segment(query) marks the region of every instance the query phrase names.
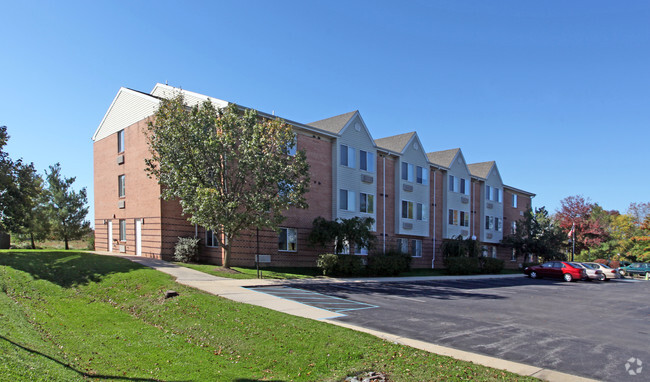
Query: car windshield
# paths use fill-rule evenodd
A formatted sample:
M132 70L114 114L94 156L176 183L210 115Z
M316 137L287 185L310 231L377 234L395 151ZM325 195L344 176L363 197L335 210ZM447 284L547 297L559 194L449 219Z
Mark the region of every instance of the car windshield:
M640 263L634 263L629 266L631 268L639 268L643 265Z
M578 263L568 263L575 268L588 268L582 264Z
M598 267L598 266L587 263L582 263L582 266L583 264L585 268L590 269L597 269Z
M611 269L612 268L607 265L598 263L600 264L598 264L598 265L603 268L607 269Z

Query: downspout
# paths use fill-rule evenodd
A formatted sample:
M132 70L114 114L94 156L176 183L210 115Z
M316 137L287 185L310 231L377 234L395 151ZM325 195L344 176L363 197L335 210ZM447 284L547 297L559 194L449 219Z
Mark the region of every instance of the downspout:
M383 239L383 253L386 253L386 238L385 240L386 234L386 205L385 184L385 173L386 175L385 168L385 154L383 157L383 169L382 167L383 175L382 185L383 201L383 219L382 217L383 223L383 231L382 235Z
M475 213L474 208L474 200L473 196L474 192L474 181L473 183L470 176L470 196L471 204L470 209L471 207L470 216L470 238L474 238L474 219L472 214Z
M432 259L431 268L434 269L435 267L436 242L436 171L434 168L433 173L433 228L433 242Z

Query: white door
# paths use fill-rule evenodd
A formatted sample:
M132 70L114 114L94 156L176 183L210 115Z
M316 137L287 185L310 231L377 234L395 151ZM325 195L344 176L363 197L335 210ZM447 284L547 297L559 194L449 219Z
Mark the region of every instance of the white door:
M112 221L108 221L107 226L108 236L107 234L108 240L107 247L109 252L112 252L113 250L113 225Z
M142 230L141 225L142 227L142 219L135 219L135 238L136 256L141 256L142 252L141 238Z

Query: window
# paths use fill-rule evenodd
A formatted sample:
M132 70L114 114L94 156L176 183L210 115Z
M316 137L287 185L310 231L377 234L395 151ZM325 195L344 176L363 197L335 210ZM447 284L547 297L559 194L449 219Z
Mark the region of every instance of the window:
M456 192L461 192L460 186L461 184L461 180L465 180L456 177L452 175L449 175L449 191Z
M427 212L426 205L417 202L416 207L416 219L422 221L427 221Z
M492 256L493 258L497 258L497 248L494 246L491 247Z
M419 166L416 166L416 182L420 184L427 185L428 183L428 174L427 169L424 168Z
M342 210L351 211L355 211L355 196L354 192L351 192L347 190L341 189L339 195L339 208Z
M492 216L486 216L485 227L485 229L490 230L494 229L494 217Z
M501 219L499 217L495 217L494 220L494 230L498 231L502 231Z
M516 208L518 203L518 196L515 194L513 194L512 197L512 207Z
M120 153L124 152L125 137L125 133L124 130L121 130L117 132L117 143L118 153Z
M511 252L511 261L516 261L516 250L513 248Z
M414 168L413 164L410 164L406 162L402 162L401 173L401 178L402 180L406 180L410 182L414 182Z
M340 145L340 163L341 165L353 168L355 167L355 149L347 146L345 145Z
M287 144L286 151L286 153L290 156L295 156L297 152L297 143L295 139L293 139L295 140Z
M411 256L414 257L422 257L422 240L417 239L413 239L412 241L411 239Z
M360 193L360 212L367 213L374 213L374 195L370 194Z
M453 211L455 211L450 209L448 211L448 224L452 225L454 221L453 215Z
M491 187L487 185L485 187L485 192L486 200L490 200L492 199L491 192Z
M118 196L121 197L125 197L125 175L119 175L118 178Z
M515 220L511 224L511 228L512 234L515 234L516 232L517 225Z
M414 206L413 205L414 203L410 201L402 201L402 218L411 219L413 219L414 214L413 213Z
M358 255L368 255L368 248L366 247L359 247L359 248L355 250L355 254Z
M501 203L501 193L499 188L493 188L494 197L494 201Z
M469 213L464 211L460 211L460 225L464 227L469 227Z
M460 193L467 195L469 195L469 181L468 183L467 179L461 178L460 181Z
M397 249L402 253L408 253L408 239L399 238L398 240L397 238Z
M205 246L208 247L218 247L218 241L214 231L210 230L206 230L205 235Z
M372 153L367 152L363 150L360 150L360 169L366 171L370 172L374 172L374 154Z
M280 228L279 237L279 251L288 251L295 252L297 249L297 233L296 229L292 228Z
M119 222L119 241L126 241L126 220L122 219L120 219Z

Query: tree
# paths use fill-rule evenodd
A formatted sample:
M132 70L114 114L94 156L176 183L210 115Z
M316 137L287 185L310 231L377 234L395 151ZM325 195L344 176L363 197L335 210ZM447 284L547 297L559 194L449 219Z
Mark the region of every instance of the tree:
M329 221L320 216L313 220L313 227L308 239L312 245L320 245L324 247L328 247L333 245L334 253L343 253L348 245L352 255L359 248L366 248L369 250L373 248L376 238L372 232L373 218L367 217L363 218L357 217L346 219L338 219L334 221Z
M8 153L3 150L9 138L6 126L0 126L0 232L7 230L6 223L9 208L12 205L9 192L14 182L13 175L13 170L14 166L13 162L9 157Z
M647 216L650 216L650 202L642 203L638 203L634 202L630 204L628 209L627 214L633 216L634 220L637 225L641 225L644 221Z
M309 176L305 153L299 150L295 155L290 155L290 151L295 145L296 136L291 127L278 119L260 118L255 110L242 110L233 104L218 110L209 100L191 108L186 105L182 95L162 101L153 121L145 128L151 157L145 160L148 175L155 177L162 186L162 197L167 200L178 200L189 221L213 231L219 244L223 249L223 267L230 268L230 256L233 243L238 234L246 229L265 228L276 230L284 219L282 212L291 207L306 208L304 196L309 186Z
M603 210L597 205L592 204L582 196L579 195L575 196L570 196L562 200L560 210L555 214L560 226L567 234L575 224L575 245L576 253L592 248L596 247L608 240L608 236L606 228L606 220L603 219Z
M49 167L51 172L46 171L46 175L48 186L46 191L48 200L47 213L50 219L52 226L52 231L56 238L63 240L65 244L65 249L69 250L69 241L81 238L90 232L90 223L85 219L88 212L86 188L82 188L79 192L73 191L72 186L76 178L64 178L61 173L60 163L54 165Z
M563 259L565 256L563 251L567 237L558 223L548 212L544 207L533 209L528 209L524 214L524 218L517 221L515 232L503 238L502 243L515 249L515 255L516 257L528 254L536 255L546 261L556 259Z

